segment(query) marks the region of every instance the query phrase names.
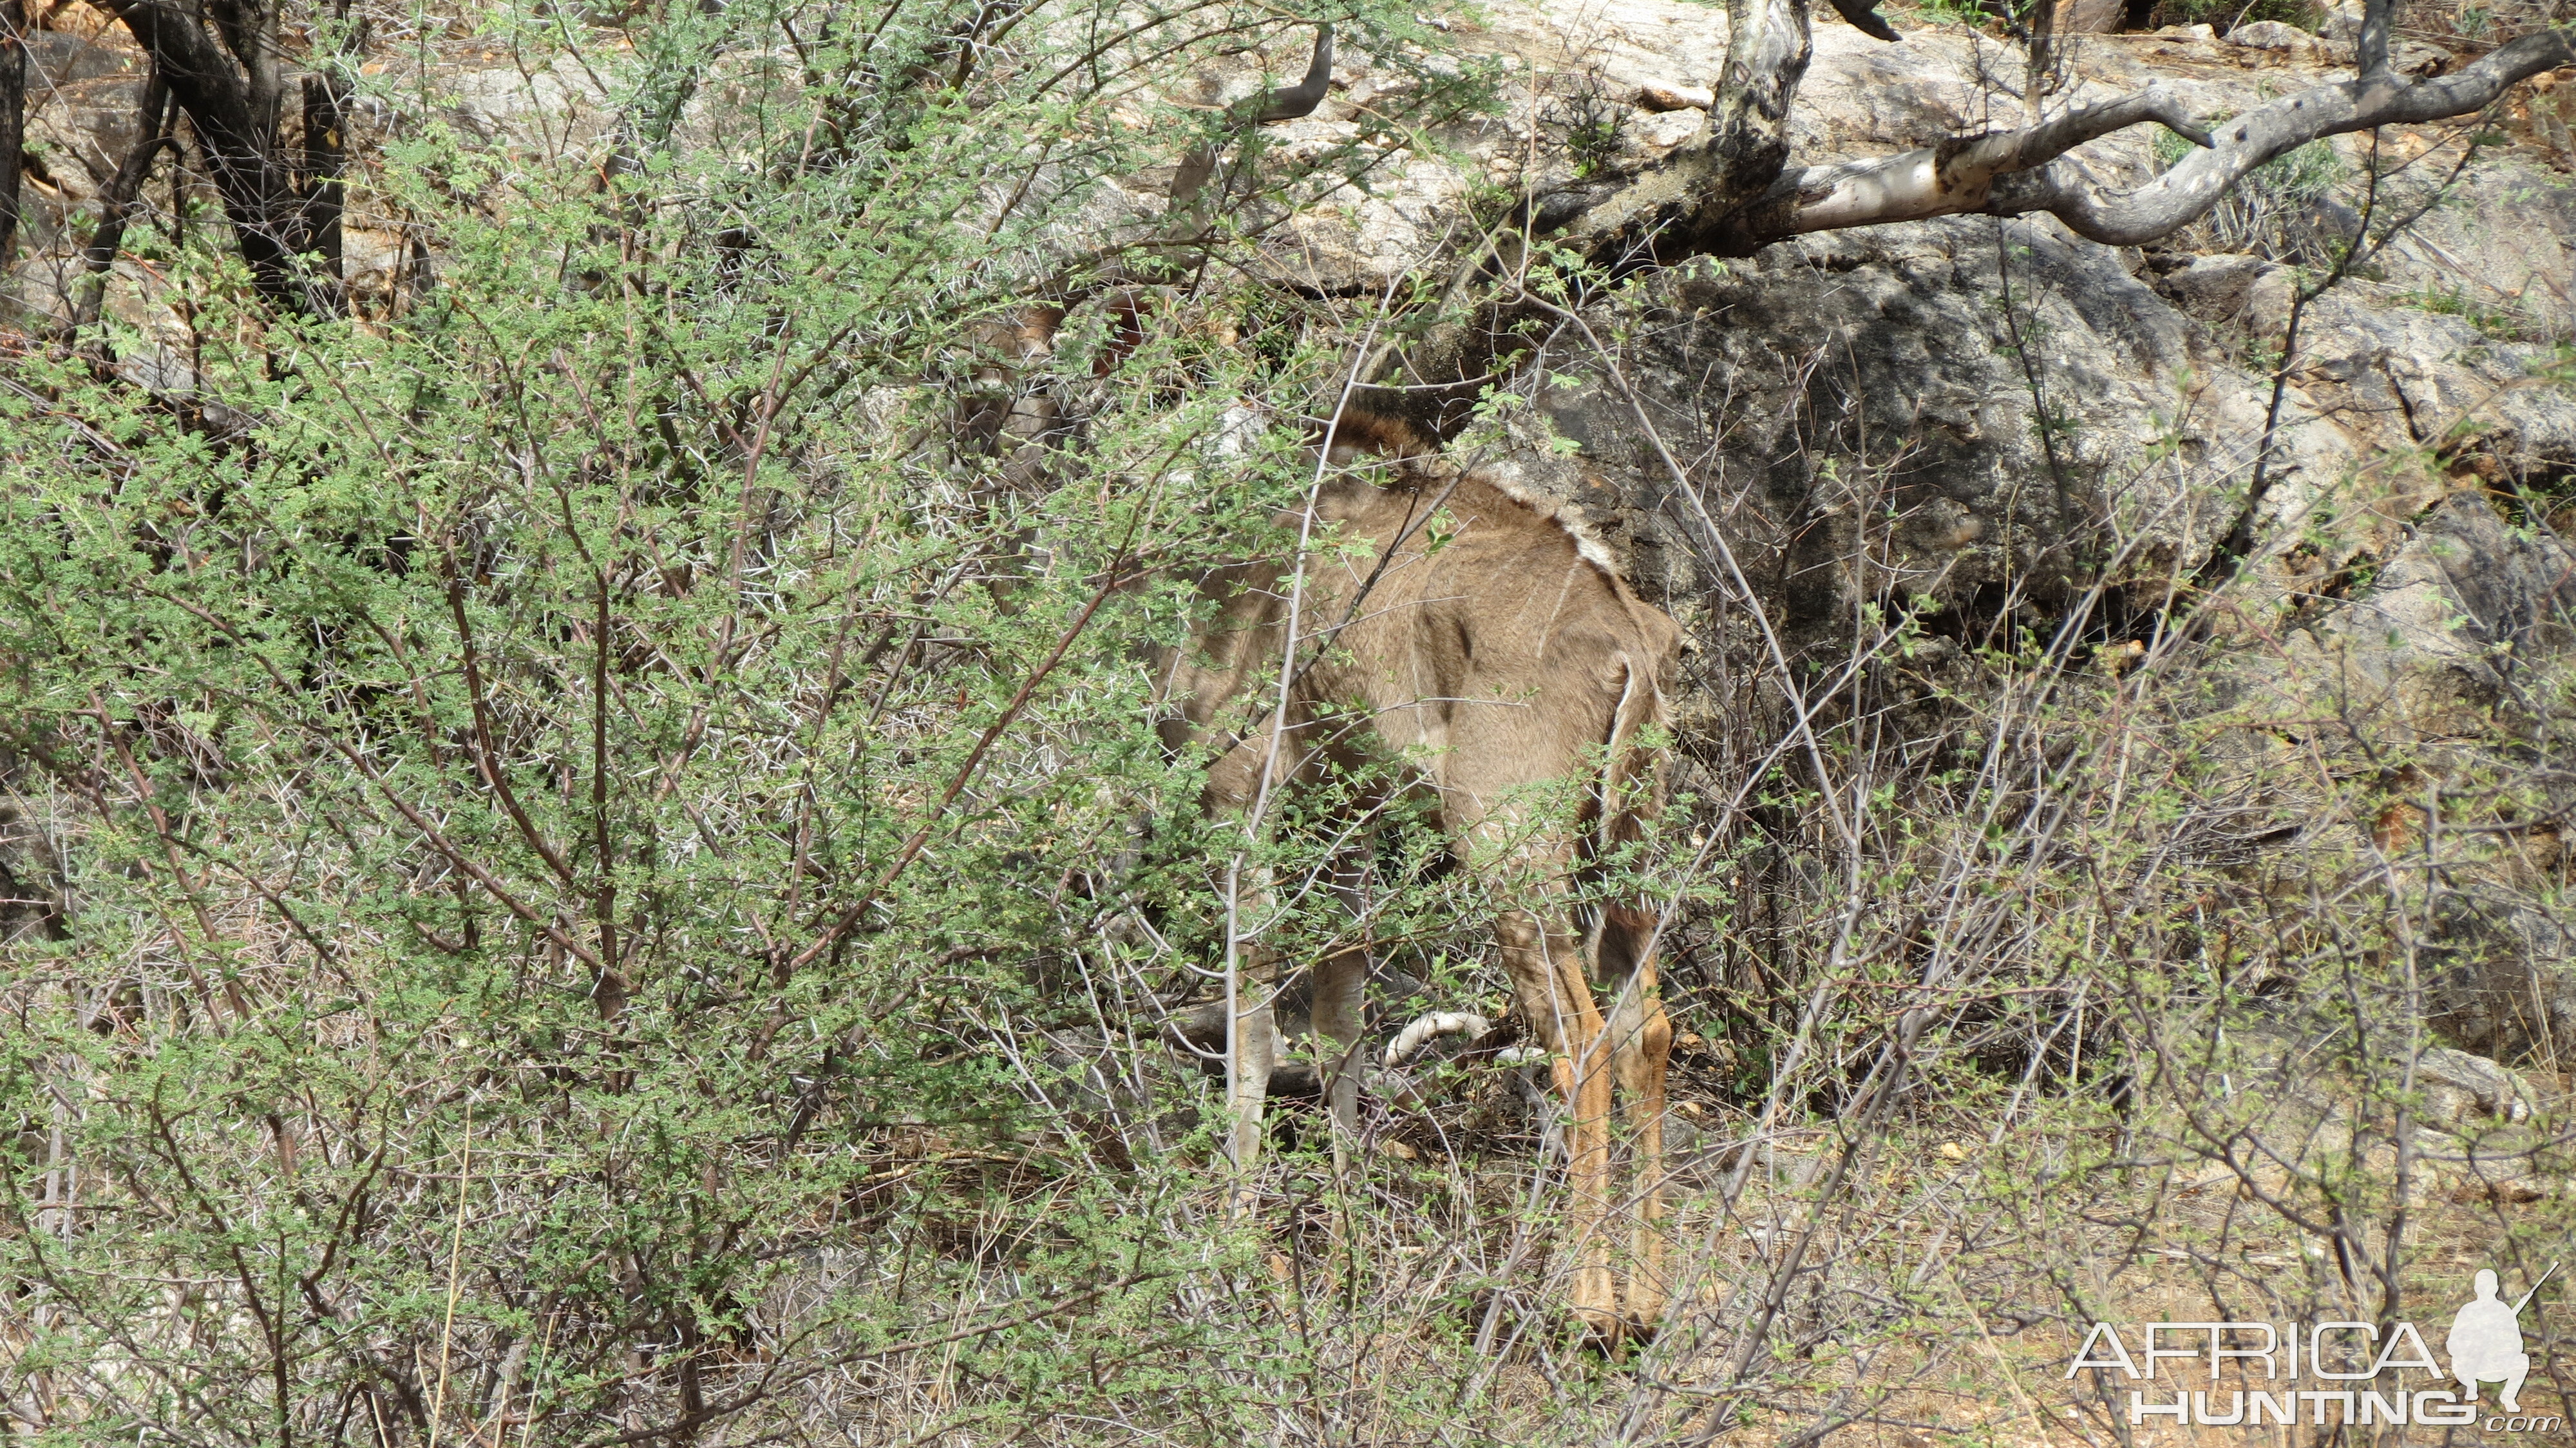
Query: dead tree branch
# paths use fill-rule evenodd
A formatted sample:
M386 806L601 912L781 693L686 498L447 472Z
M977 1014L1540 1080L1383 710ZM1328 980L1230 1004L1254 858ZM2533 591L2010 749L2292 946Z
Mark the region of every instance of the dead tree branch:
M2347 81L2330 83L2253 110L2217 128L2216 145L2190 156L2149 182L2124 192L2106 192L2072 159L2051 162L1997 184L1983 209L2002 216L2047 211L2090 240L2131 246L2163 237L2202 217L2251 169L2314 140L2390 125L2423 124L2474 113L2497 101L2509 87L2531 76L2576 63L2576 32L2557 28L2518 39L2452 75L2409 83L2385 69Z
M2355 78L2323 84L2247 112L2205 134L2171 95L2155 87L2026 128L1963 138L1895 155L1806 168L1787 167L1787 124L1810 54L1808 0L1733 0L1728 61L1716 105L1700 137L1651 170L1609 189L1565 194L1536 218L1586 261L1616 271L1703 254L1747 255L1793 235L1958 214L2054 214L2083 237L2129 246L2164 237L2202 217L2253 168L2317 139L2389 125L2426 123L2477 112L2532 75L2576 63L2576 31L2555 28L2518 39L2450 76L2411 81L2387 69L2383 23L2375 52L2364 35L2365 68ZM2125 190L2109 190L2069 152L2093 140L2150 120L2165 125L2204 148L2152 179Z

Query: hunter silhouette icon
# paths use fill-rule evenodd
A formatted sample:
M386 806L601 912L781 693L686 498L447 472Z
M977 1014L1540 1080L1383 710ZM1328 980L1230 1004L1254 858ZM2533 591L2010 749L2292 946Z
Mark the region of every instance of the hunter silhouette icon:
M2502 1381L2501 1404L2507 1413L2519 1412L2518 1394L2529 1371L2530 1359L2523 1349L2518 1315L2540 1288L2538 1283L2517 1302L2507 1306L2498 1296L2498 1277L2494 1271L2481 1269L2474 1278L2476 1299L2459 1309L2446 1340L2454 1375L2466 1388L2467 1401L2475 1402L2480 1382ZM2542 1281L2557 1270L2554 1264Z

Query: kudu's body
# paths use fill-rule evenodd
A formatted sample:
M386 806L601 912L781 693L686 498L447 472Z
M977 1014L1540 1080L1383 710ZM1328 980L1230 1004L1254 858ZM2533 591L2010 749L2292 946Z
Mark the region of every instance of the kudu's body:
M1213 567L1200 579L1212 616L1188 643L1155 659L1166 743L1213 750L1203 803L1257 834L1272 800L1334 763L1396 762L1399 788L1431 791L1439 824L1464 861L1499 872L1521 899L1493 922L1520 1011L1550 1059L1556 1090L1567 1104L1573 1308L1606 1338L1651 1329L1663 1305L1661 1134L1671 1030L1656 997L1652 916L1613 902L1576 910L1576 882L1661 803L1661 763L1642 735L1664 719L1663 688L1680 636L1669 616L1637 598L1571 516L1430 458L1431 444L1398 422L1346 412L1326 441L1333 455L1310 504L1280 520L1312 545L1293 557ZM1242 965L1228 1023L1229 1149L1244 1193L1260 1150L1264 1101L1280 1048L1273 1010L1285 964L1260 936L1272 901L1263 881L1238 879L1229 946ZM1356 1129L1366 958L1349 951L1310 964L1313 1033L1334 1048L1321 1077L1338 1130ZM1035 397L986 404L962 419L964 430L1013 453L1004 479L1023 477L1033 441L1057 423L1055 403ZM1045 353L1065 312L1048 306L986 328L995 382ZM1270 92L1240 113L1249 124L1311 113L1329 88L1333 36L1323 27L1304 83ZM1171 196L1185 220L1215 164L1204 146L1183 159ZM1615 1098L1624 1108L1633 1171L1625 1194L1614 1187L1611 1119ZM1628 1291L1619 1292L1612 1236L1629 1235ZM1098 304L1133 321L1140 298L1116 293ZM1379 469L1343 467L1359 452L1398 460Z
M1315 541L1302 558L1220 567L1202 581L1216 612L1189 644L1156 660L1168 743L1217 749L1204 792L1208 809L1259 826L1263 804L1329 762L1401 760L1405 784L1435 793L1437 819L1463 860L1501 872L1523 899L1494 922L1520 1011L1550 1057L1556 1088L1570 1107L1568 1242L1574 1254L1573 1307L1605 1335L1650 1328L1661 1307L1661 1119L1671 1030L1656 998L1651 915L1612 903L1576 912L1571 887L1586 864L1629 837L1660 800L1660 763L1640 734L1664 718L1662 686L1679 644L1674 621L1632 593L1575 523L1478 475L1437 464L1327 471L1311 505L1280 520ZM1260 1150L1262 1102L1279 1047L1271 1013L1281 962L1255 938L1242 943L1242 982L1228 1043L1233 1163L1247 1173ZM1339 1127L1355 1127L1365 961L1353 952L1313 963L1314 1032L1332 1045L1323 1078ZM1625 1111L1633 1181L1618 1195L1611 1162L1614 1083ZM1410 451L1410 439L1365 419L1345 419L1336 432L1386 450ZM1611 1264L1619 1225L1632 1234L1631 1275L1623 1303ZM1258 917L1270 903L1258 882L1249 882L1237 918Z

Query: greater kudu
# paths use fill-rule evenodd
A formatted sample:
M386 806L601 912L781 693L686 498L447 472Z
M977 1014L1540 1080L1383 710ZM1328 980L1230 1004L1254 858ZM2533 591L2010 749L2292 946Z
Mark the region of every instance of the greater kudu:
M1651 1330L1662 1304L1662 1120L1671 1029L1657 999L1651 914L1615 902L1574 910L1572 886L1585 867L1638 833L1661 799L1661 764L1645 734L1664 719L1663 685L1678 650L1676 623L1633 593L1574 516L1428 456L1400 428L1345 414L1332 440L1412 455L1388 466L1324 469L1309 504L1279 521L1318 546L1286 559L1218 568L1202 579L1214 616L1189 643L1157 660L1167 742L1215 750L1203 797L1209 810L1255 823L1269 798L1331 762L1402 761L1403 785L1431 789L1438 821L1460 856L1509 873L1507 887L1529 892L1494 922L1520 1012L1551 1060L1556 1088L1569 1106L1567 1239L1574 1254L1572 1307L1606 1337ZM1260 1150L1264 1093L1279 1049L1271 1011L1279 974L1275 952L1245 941L1229 1051L1231 1158L1245 1180ZM1342 1130L1355 1126L1365 960L1348 952L1312 964L1315 1033L1328 1042L1327 1098ZM1633 1181L1616 1199L1611 1159L1614 1084L1626 1119ZM1613 1239L1623 1221L1631 1241L1624 1301L1613 1270Z
M1636 597L1573 513L1447 463L1406 424L1347 408L1329 429L1311 503L1280 520L1308 546L1286 558L1213 567L1200 579L1211 617L1187 644L1156 659L1166 743L1212 751L1203 804L1258 831L1269 800L1332 763L1399 762L1403 788L1428 787L1440 825L1460 857L1504 871L1527 898L1495 919L1496 939L1522 1015L1550 1059L1556 1089L1567 1104L1573 1309L1608 1339L1651 1330L1663 1304L1662 1121L1671 1030L1656 995L1653 916L1614 900L1575 910L1575 886L1661 804L1662 770L1646 734L1664 721L1663 685L1678 651L1679 629L1665 613ZM1229 1150L1241 1184L1250 1185L1279 1038L1272 1012L1282 964L1256 931L1229 930L1243 967L1225 1033L1230 1095ZM1366 958L1343 952L1312 964L1312 1026L1333 1047L1323 1083L1339 1131L1356 1127ZM988 403L968 429L1011 452L1003 477L1020 478L1059 413L1051 398ZM1050 305L989 326L981 340L998 381L1047 352L1066 311ZM1330 86L1332 31L1320 28L1304 83L1267 92L1236 112L1248 124L1292 120L1313 112ZM1204 146L1184 157L1170 193L1180 235L1215 165ZM1632 1181L1620 1196L1612 1167L1614 1097L1625 1111ZM1143 295L1118 292L1094 304L1133 327ZM1614 1236L1626 1227L1629 1271L1624 1295L1614 1268ZM1361 453L1383 459L1376 467L1346 467Z

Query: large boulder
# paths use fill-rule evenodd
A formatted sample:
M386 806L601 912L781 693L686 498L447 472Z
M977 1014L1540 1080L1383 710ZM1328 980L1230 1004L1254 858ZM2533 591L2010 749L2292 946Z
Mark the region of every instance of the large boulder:
M1622 370L1644 399L1651 435L1619 386L1574 355L1562 367L1583 384L1542 394L1556 425L1630 489L1637 510L1684 529L1703 505L1760 565L1776 607L1793 630L1847 617L1857 589L1970 609L2008 593L2046 610L2100 574L2158 578L2194 564L2233 521L2236 504L2224 485L2260 443L2268 393L2254 376L2207 365L2194 326L2129 270L2135 257L2074 239L2056 224L1955 219L1801 238L1744 261L1696 267L1646 288L1626 316L1600 318L1596 333L1629 337ZM2351 465L2351 441L2293 395L2277 445L2285 478L2273 506L2300 508ZM1693 580L1640 567L1641 581L1681 592ZM1691 461L1677 479L1663 457Z
M2576 552L2546 527L2512 527L2483 494L2463 490L2436 503L2406 529L2406 537L2363 594L2287 635L2279 669L2303 689L2330 688L2338 707L2369 721L2378 740L2426 743L2486 737L2495 728L2495 710L2514 707L2514 684L2533 662L2562 652L2573 641L2567 612L2576 605Z

